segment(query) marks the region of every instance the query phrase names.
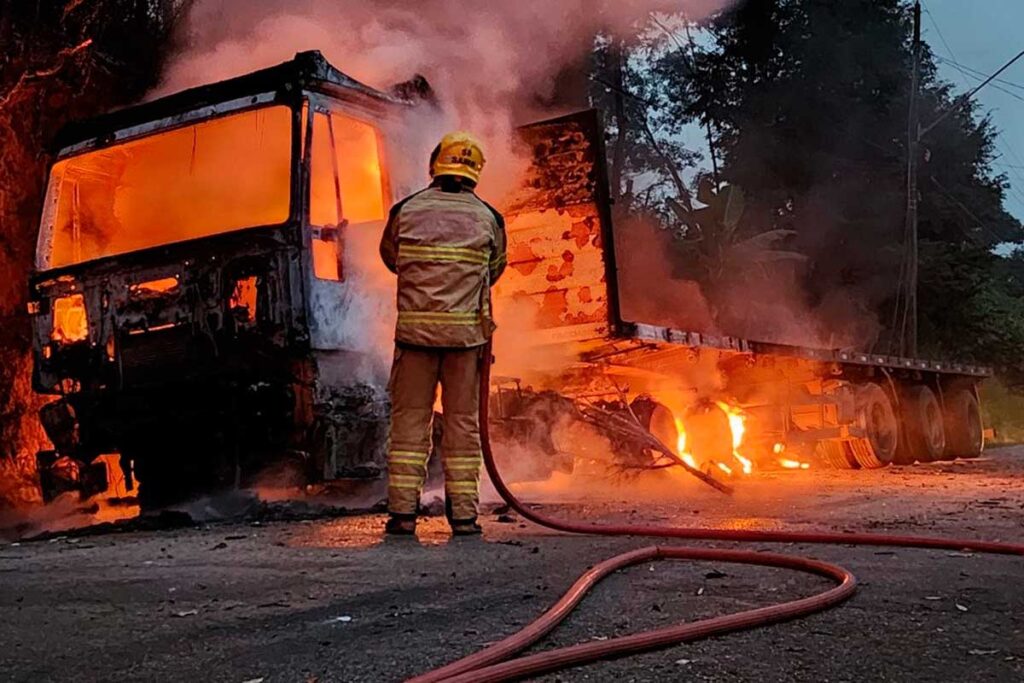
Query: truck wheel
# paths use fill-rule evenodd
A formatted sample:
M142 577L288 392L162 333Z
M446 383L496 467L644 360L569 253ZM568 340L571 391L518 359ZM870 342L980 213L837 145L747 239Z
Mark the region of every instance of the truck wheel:
M950 459L957 458L977 458L982 454L984 445L983 422L978 399L970 389L963 388L946 393L945 425L947 440L946 456Z
M942 411L934 392L926 386L916 385L905 388L902 403L906 451L899 460L908 464L916 460L925 463L941 459L946 449L946 435Z
M649 416L647 427L649 431L673 452L677 450L679 433L673 412L666 406L656 402ZM656 453L655 457L660 457L661 453ZM642 416L638 414L639 419L643 420Z
M835 440L827 440L825 441L819 441L816 446L816 453L823 462L834 469L848 470L857 468L858 464L843 441Z
M853 439L848 443L850 451L857 462L863 468L872 469L884 467L893 462L898 446L898 421L890 399L881 386L875 383L867 383L856 388L855 399L855 409L857 418L866 434L865 438Z

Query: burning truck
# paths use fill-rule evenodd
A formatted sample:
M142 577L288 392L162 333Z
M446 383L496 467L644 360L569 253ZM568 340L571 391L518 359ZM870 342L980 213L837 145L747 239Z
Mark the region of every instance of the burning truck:
M126 482L138 481L142 507L159 507L201 490L248 483L268 467L285 468L301 481L378 479L383 472L388 412L380 359L385 340L367 326L388 322L366 302L389 297L367 273L378 266L374 252L353 245L375 244L392 200L421 183L419 172L402 179L387 151L400 148L418 107L430 107L430 89L421 79L384 92L364 86L310 52L275 67L169 96L71 126L61 134L48 185L31 288L35 391L56 397L39 415L54 448L36 456L46 499L71 489L87 495L106 486L102 455L117 454ZM624 279L645 276L616 266L632 244L613 224L599 114L588 110L520 129L531 164L520 189L506 204L510 267L495 290L496 317L506 328L527 327L510 352L498 341L498 358L515 356L515 375L494 377L491 430L498 443L538 446L548 456L542 471L576 466L551 435L564 420L589 420L622 461L643 469L663 466L665 453L614 425L638 424L694 469L730 477L760 466L807 467L814 461L849 469L980 455L984 443L977 385L987 370L973 366L747 340L688 325L684 314L673 327L648 323L622 295Z

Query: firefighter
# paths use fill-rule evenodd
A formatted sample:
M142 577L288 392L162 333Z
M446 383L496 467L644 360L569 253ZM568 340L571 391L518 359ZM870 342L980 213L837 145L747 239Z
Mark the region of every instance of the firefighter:
M480 143L470 133L458 132L445 135L430 156L430 185L393 206L379 247L385 265L398 276L395 352L389 388L392 408L388 463L388 534L408 535L415 533L417 509L431 451L431 424L437 388L440 383L443 418L440 449L445 479L446 514L454 535L477 535L481 530L476 520L482 459L478 418L480 396L478 384L486 346L495 328L491 312L490 289L502 274L506 261L506 242L503 216L474 193L485 159Z

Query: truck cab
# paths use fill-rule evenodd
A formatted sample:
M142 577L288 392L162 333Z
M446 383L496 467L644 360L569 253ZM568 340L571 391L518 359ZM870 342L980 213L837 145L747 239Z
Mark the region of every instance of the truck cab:
M37 456L45 498L69 489L93 490L105 484L93 461L101 454L118 453L128 486L138 479L143 506L170 503L177 493L247 480L284 454L289 469L307 479L376 476L381 464L388 407L375 376L385 371L358 324L382 317L362 309L367 274L352 272L345 251L350 239L374 246L394 194L383 160L391 123L415 109L412 99L371 89L332 67L318 52L307 52L281 65L222 82L189 90L74 125L62 132L49 177L30 287L35 391L56 397L39 415L54 448Z

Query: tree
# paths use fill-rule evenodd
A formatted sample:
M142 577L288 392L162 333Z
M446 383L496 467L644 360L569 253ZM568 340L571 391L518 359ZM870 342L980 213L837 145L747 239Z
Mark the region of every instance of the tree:
M58 129L70 120L87 117L135 100L154 84L171 43L172 34L189 0L23 0L8 3L0 17L0 42L5 48L0 60L0 286L0 508L9 503L37 498L34 474L34 453L46 439L33 416L40 402L30 390L30 328L26 312L27 278L31 266L49 156L48 145Z
M776 248L803 253L808 261L772 275L780 281L799 285L765 293L751 287L746 318L762 315L765 305L784 302L822 332L843 331L841 343L888 350L892 311L902 253L911 26L908 4L899 0L745 0L713 17L693 52L685 46L667 50L656 59L649 77L675 126L711 124L713 143L721 158L720 179L727 185L742 188L746 201L742 221L733 232L737 240L792 230L792 238ZM923 263L920 296L923 340L928 351L963 355L950 334L978 340L968 353L980 360L1007 357L1001 345L1016 337L994 335L969 308L984 303L1008 314L1011 298L995 273L1003 259L990 251L996 244L1024 240L1022 225L1002 208L1006 179L991 172L995 129L972 105L956 106L950 86L938 80L931 52L923 47L919 116L926 124L951 107L955 109L925 138L921 171L920 234L926 258L935 258L935 268ZM957 289L951 276L983 285L976 297L960 299L943 294ZM1019 358L1024 345L1013 347Z

